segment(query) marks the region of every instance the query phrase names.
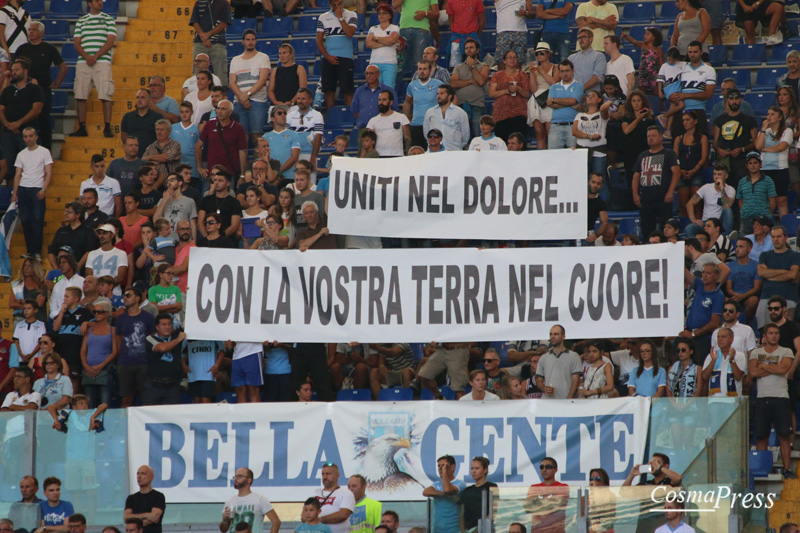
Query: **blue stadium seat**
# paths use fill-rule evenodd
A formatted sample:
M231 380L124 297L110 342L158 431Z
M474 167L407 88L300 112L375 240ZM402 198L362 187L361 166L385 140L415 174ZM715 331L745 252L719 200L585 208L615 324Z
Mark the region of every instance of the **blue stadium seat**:
M285 38L293 32L293 18L286 16L288 17L279 17L265 18L262 24L262 30L259 35L259 39L264 38L273 38L277 37L281 38Z
M281 43L279 40L272 40L270 41L257 41L256 46L256 50L265 54L269 57L273 64L277 62L279 47Z
M316 0L317 7L313 8L309 6L304 8L303 11L305 13L323 13L330 9L329 0Z
M48 42L61 41L71 41L69 20L48 20L41 21L45 25L44 36Z
M317 168L327 168L327 164L330 157L329 155L319 155L317 158Z
M706 112L710 115L715 105L720 102L723 102L724 99L722 93L716 93L707 101L706 108Z
M68 42L62 45L61 55L64 61L69 65L76 65L79 58L79 54L77 52L75 48L74 43Z
M620 19L628 24L649 23L655 18L655 2L642 2L640 3L629 3L624 5Z
M351 130L349 137L349 141L348 145L347 150L350 151L358 150L358 146L359 130L355 128ZM412 350L414 345L412 343Z
M51 0L49 10L47 14L47 18L62 19L78 19L83 13L82 8L83 0Z
M355 122L355 117L349 108L345 106L336 106L327 110L328 112L325 126L332 128L348 129L352 128Z
M75 66L69 66L67 73L64 78L60 87L62 89L74 89L75 71ZM59 68L54 65L51 69L51 79L55 80L59 72Z
M786 234L790 237L797 235L798 227L800 227L800 216L794 213L790 213L785 215L781 216L781 224L786 228Z
M313 60L317 57L318 50L315 39L301 39L297 40L292 40L291 43L295 50L295 58L305 60ZM319 76L319 72L315 69L315 76Z
M398 100L398 105L402 104L406 95L408 86L408 82L399 79L396 83L396 92Z
M717 84L721 84L724 79L728 78L732 78L740 91L745 92L750 85L750 72L746 69L720 69L717 73Z
M785 65L785 60L789 51L794 50L800 50L800 43L796 42L783 42L783 43L773 46L771 55L767 62L768 65Z
M641 235L641 226L639 218L624 218L619 221L619 225L618 240L622 241L622 236L626 234Z
M766 61L766 46L763 44L739 44L734 46L732 56L727 63L730 66L758 66Z
M29 0L25 2L24 8L30 15L30 16L37 19L42 17L45 11L45 4L44 0Z
M423 359L424 355L424 349L425 343L410 343L410 347L414 355L414 359L415 363L419 363ZM351 139L353 138L351 133ZM355 132L357 130L352 130ZM357 137L356 140L357 142Z
M743 97L752 107L758 123L759 117L765 117L770 106L775 105L776 101L776 96L774 91L767 92L754 92L746 93Z
M482 45L481 50L481 56L491 52L493 55L496 49L496 45L497 31L485 31L481 36L481 41Z
M227 39L230 40L241 41L243 32L248 29L256 31L257 25L257 19L253 18L245 18L241 19L234 19L231 25L227 26L225 34Z
M67 107L68 99L68 93L65 91L53 91L52 95L51 112L53 114L62 114L66 111Z
M227 51L227 59L229 63L235 57L242 54L244 52L244 48L243 44L239 41L230 41L226 43Z
M371 401L371 393L370 389L349 389L338 391L337 396L337 401Z
M440 387L440 391L443 397L447 400L455 400L455 394L450 387L444 386L445 387ZM422 389L420 397L421 400L433 400L433 394L427 389Z
M752 90L763 91L775 90L777 79L789 70L785 67L778 68L757 69L755 82L751 87Z
M302 37L307 37L316 36L317 30L317 22L320 16L316 15L311 16L301 16L298 21L297 30L293 34L293 36Z
M354 69L353 73L354 75L354 79L360 80L365 78L365 71L369 63L368 58L358 57L354 59Z
M655 22L661 24L672 24L674 23L679 12L676 3L672 2L664 2L660 4L661 6L661 10L659 15L655 17Z
M709 61L714 68L718 68L724 65L727 61L727 49L725 45L709 45L708 47Z
M497 13L495 9L486 9L484 14L485 16L485 23L484 30L492 30L496 29L497 23Z
M236 393L231 391L232 392L224 392L216 394L216 403L222 403L223 401L229 403L237 403L237 398Z
M768 450L764 450L760 451L756 450L751 450L749 453L749 471L750 475L749 484L750 489L754 490L754 481L755 477L762 477L767 475L772 471L774 458L772 452Z
M119 0L103 0L103 6L102 11L107 14L115 18L116 18L119 12ZM27 1L25 6L27 10L28 5Z
M627 31L628 35L634 39L639 41L643 41L646 29L651 26L647 25L636 25L638 26L633 26ZM624 46L632 46L625 41L622 41Z
M637 47L633 47L632 45L628 45L628 47L623 47L622 52L630 57L636 69L638 69L639 64L641 59L641 49Z
M397 387L392 388L382 389L379 393L378 401L413 401L413 392L411 388Z

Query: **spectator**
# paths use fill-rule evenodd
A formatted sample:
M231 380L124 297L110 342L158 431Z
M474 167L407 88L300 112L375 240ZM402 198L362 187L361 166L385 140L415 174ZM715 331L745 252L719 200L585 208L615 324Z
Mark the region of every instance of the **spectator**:
M673 105L682 102L686 111L695 110L699 122L704 132L707 128L707 121L705 111L707 101L713 96L716 79L716 72L713 67L702 60L702 44L697 41L693 41L688 44L687 55L688 61L684 64L680 77L680 92L674 92L669 96L669 100ZM673 127L673 136L681 132Z
M310 185L310 172L305 168L298 168L297 170L295 183L293 185L293 192L296 193L294 198L296 215L294 222L297 227L305 227L305 222L302 216L302 206L305 201L313 201L317 206L319 211L324 214L325 210L325 201L324 196L314 190L314 186Z
M265 516L271 524L271 533L278 533L282 522L266 497L251 490L254 479L254 473L248 468L239 468L235 471L233 487L238 491L236 495L227 500L224 507L222 520L219 526L220 533L233 533L240 530L239 524L248 525L251 533L262 533Z
M768 36L763 42L768 45L775 45L783 42L783 35L780 26L785 17L784 5L779 2L752 0L744 0L736 5L736 26L745 30L745 44L756 44L756 27L760 22L763 29L768 27Z
M665 511L664 516L666 523L655 530L655 533L695 533L695 529L685 523L683 519L684 515L685 503L676 501L665 501L664 506Z
M176 229L178 236L178 243L176 247L176 256L175 263L173 267L173 273L177 278L176 284L181 291L182 296L182 300L185 300L185 294L187 289L189 257L190 250L196 246L194 242L192 227L189 222L182 220L176 224Z
M74 513L73 504L60 498L61 489L61 480L55 477L47 477L43 483L43 489L46 500L38 502L41 508L42 526L38 533L46 533L41 529L48 528L52 531L61 532L68 531L68 520Z
M469 382L472 390L468 393L460 397L458 401L488 401L499 400L500 398L495 394L486 390L487 384L487 374L485 370L476 369L470 372L469 377Z
M525 139L522 133L518 132L513 132L515 133L510 134L507 143L507 147L508 151L519 151L517 152L525 151Z
M446 370L449 378L451 389L456 392L456 397L461 397L464 393L464 389L468 383L468 365L470 358L470 343L444 343L440 344L433 342L425 349L431 351L429 356L426 350L426 362L418 371L418 376L421 386L429 390L433 395L435 399L444 399L436 383L436 378Z
M552 123L549 129L547 147L551 149L576 147L576 140L572 133L572 125L578 112L573 108L582 100L583 92L582 84L573 78L574 66L570 60L566 59L559 62L559 73L561 81L551 86L548 93L547 106L552 109Z
M102 0L87 0L88 12L79 19L75 27L73 40L75 49L79 56L76 68L74 93L79 127L69 136L84 137L88 136L86 125L87 100L93 86L98 91L98 98L102 104L104 123L103 136L109 138L113 137L110 123L112 118L112 99L114 92L114 83L112 75L112 52L116 39L116 29L114 17L102 12L103 4Z
M687 271L685 279L687 285L693 287L695 292L692 302L686 317L686 327L678 336L692 338L695 343L695 362L699 365L710 351L711 347L711 334L720 326L725 298L717 282L719 278L719 266L708 262L703 264L701 278L697 279Z
M93 319L93 313L87 308L80 305L82 290L78 287L72 286L64 289L63 302L53 321L52 328L57 334L58 351L69 368L69 377L72 381L72 386L74 391L80 390L80 377L82 373L82 363L80 354L83 341L83 336L81 332L83 324Z
M788 214L787 196L789 188L789 149L794 140L794 133L787 125L784 113L779 106L771 106L763 123L762 128L755 140L754 145L755 149L761 151L762 157L762 168L774 182L777 195L776 200L778 208L779 217Z
M617 240L618 232L618 224L611 222L606 227L605 231L601 234L601 238L594 241L594 246L622 246L621 242Z
M753 220L753 233L747 236L753 243L753 249L750 254L751 259L758 262L761 254L762 253L773 249L772 240L770 234L771 229L773 225L772 217L762 216Z
M155 127L157 122L162 119L162 115L152 109L152 103L151 92L147 89L140 89L136 94L135 105L135 109L125 114L122 119L120 127L123 144L129 134L138 138L139 148L138 156L142 157L148 147L156 141L156 131Z
M540 462L539 471L542 482L537 484L532 484L529 488L527 497L523 504L525 511L531 515L531 532L538 531L552 532L565 531L566 513L569 492L568 485L554 480L559 468L556 460L550 457L544 457Z
M597 52L603 52L603 39L607 36L613 34L619 22L619 16L617 8L614 4L608 3L607 0L593 0L579 5L576 14L576 23L580 29L586 28L591 30L593 34L593 39L589 41Z
M242 41L245 51L231 60L229 79L229 85L235 96L234 110L241 118L241 124L247 134L249 133L253 143L262 135L267 115L267 107L268 93L267 89L271 67L270 58L265 54L256 50L256 34L254 30L248 29L243 32Z
M202 119L205 114L215 114L214 108L215 106L211 82L212 73L206 70L201 70L196 75L195 90L187 94L180 106L191 105L190 123L198 128ZM187 123L182 114L181 119L181 125L185 128ZM173 134L176 129L175 123L173 126ZM188 164L195 164L193 160Z
M788 86L794 90L794 95L797 96L800 92L800 51L791 50L787 53L785 61L786 61L787 72L779 77L776 82L776 89L780 89L781 87Z
M378 365L370 370L370 386L373 396L373 400L377 400L381 389L386 387L390 388L396 386L409 387L414 375L414 357L409 344L403 343L389 344L369 344L368 348L378 354L379 361Z
M462 150L470 141L470 119L465 111L453 103L455 96L455 90L448 84L438 86L437 93L437 106L432 107L426 111L423 123L423 131L426 136L431 129L437 129L443 133L444 145L447 150Z
M406 51L405 66L411 66L411 71L423 58L423 54L433 43L432 31L436 31L438 36L439 5L437 0L392 0L392 7L401 13L400 24L400 36L405 41Z
M384 511L381 517L381 526L385 527L389 530L384 533L397 533L400 525L400 521L399 516L397 512L390 510L386 510L388 511Z
M166 506L164 495L152 487L154 476L153 469L146 465L142 465L136 472L136 480L140 490L126 498L124 514L126 524L130 524L130 521L140 521L137 533L161 533L162 529L161 524Z
M721 223L718 218L712 217L705 221L704 229L709 236L709 247L708 252L716 254L721 261L726 262L733 254L733 247L730 239L725 235L721 233Z
M338 84L340 92L343 96L346 106L350 106L353 98L353 71L354 67L352 38L355 34L358 22L356 14L349 10L344 10L343 0L331 0L330 5L331 9L319 17L317 24L317 47L322 57L321 62L322 67L321 88L325 95L326 106L329 110L335 106L335 92Z
M276 250L287 249L290 239L288 235L282 235L281 230L283 223L280 214L270 214L263 223L260 231L261 237L255 239L249 248L261 250Z
M379 501L366 497L365 493L367 485L366 479L361 474L357 474L350 477L348 481L348 488L353 494L355 502L354 512L350 517L350 531L354 533L359 532L373 531L380 525L382 505Z
M703 3L698 0L679 0L676 3L680 12L677 16L674 25L674 29L670 41L670 46L677 47L682 56L686 56L688 52L688 48L692 42L704 43L711 32L711 19L709 13L702 7Z
M715 120L714 146L717 157L717 162L728 166L732 180L739 180L747 175L747 169L745 155L753 150L758 133L757 123L753 116L742 114L740 107L742 96L738 90L730 89L725 98L727 111ZM788 182L781 189L785 196Z
M301 514L301 523L293 530L298 533L332 533L331 527L320 522L321 505L320 501L315 497L311 497L306 500L303 506ZM310 391L310 384L305 384L308 388Z
M616 76L621 83L622 92L626 96L633 90L635 83L635 70L632 59L628 56L620 52L621 43L620 38L612 34L604 38L603 45L605 53L609 56L609 60L605 66L605 75L611 75ZM600 77L597 82L604 78Z
M743 353L747 358L756 346L756 339L754 331L749 325L738 322L741 312L741 308L735 299L732 298L725 301L723 309L723 326L712 334L712 346L718 346L717 340L718 332L723 328L727 328L731 330L733 336L732 347L737 351ZM791 327L792 333L797 333L798 326ZM794 348L794 336L791 341Z
M148 217L153 217L157 204L162 197L162 193L157 187L156 183L157 179L157 174L156 167L148 165L140 168L138 173L141 186L138 193L140 203L138 209L140 213Z
M156 122L155 126L156 140L145 149L142 160L156 164L157 178L155 185L156 188L160 188L167 176L175 171L176 166L181 163L182 158L181 151L181 144L177 141L170 138L172 130L172 124L166 119L161 119Z
M204 113L201 117L198 126L199 130L202 131L206 122L216 117L216 108L219 103L227 98L228 91L226 87L222 86L210 86L212 107L211 111ZM238 122L240 121L239 115L235 112L231 114L231 120Z
M314 201L305 201L302 205L302 215L305 223L305 227L300 227L297 232L295 240L290 246L290 248L296 248L303 252L309 249L337 249L335 236L330 233L327 227L327 219L320 211L317 205Z
M64 299L64 292L67 287L71 287L82 288L84 280L77 272L77 264L73 255L68 253L58 256L58 268L60 269L62 276L54 285L50 298L50 311L49 316L52 320L58 315L61 310Z
M111 399L111 365L117 357L119 348L118 338L115 334L115 329L110 324L111 305L109 300L103 299L94 303L94 321L89 322L81 350L81 357L83 372L81 383L84 392L92 405L109 404Z
M30 82L29 73L29 64L27 59L17 59L11 64L10 79L10 85L5 87L0 95L0 120L5 128L0 139L0 143L7 167L7 178L12 178L10 173L15 164L16 157L19 152L25 149L27 145L23 137L23 131L27 128L37 128L44 103L44 92L37 84Z
M165 93L166 89L166 82L164 77L160 76L152 76L149 81L149 89L152 97L150 107L154 111L160 114L162 118L169 121L170 125L178 122L180 118L179 115L179 107L176 100Z
M378 65L370 64L366 69L365 73L366 83L360 86L356 89L351 109L356 118L356 122L355 126L360 130L366 128L371 119L379 114L379 95L384 91L388 91L392 98L392 110L397 111L396 95L393 88L394 84L385 84L378 81L381 74Z
M633 201L640 209L642 231L646 236L655 229L660 228L672 217L672 211L673 195L680 176L680 169L677 156L672 150L663 147L661 134L656 126L650 126L647 130L647 139L649 150L641 153L635 165L632 185Z
M140 306L144 299L143 293L135 287L127 289L123 295L123 301L126 311L116 318L115 325L115 342L119 350L119 358L117 362L117 375L122 408L133 405L135 397L141 394L144 383L147 364L147 359L145 347L146 337L155 331L155 325L154 316L148 312L143 312Z
M756 316L759 328L768 323L766 311L769 300L774 296L782 296L788 303L788 308L794 308L797 303L797 290L795 281L800 270L800 254L787 247L788 234L783 226L775 225L770 232L774 249L760 254L757 274L763 280L763 284Z
M598 341L594 341L589 343L586 348L583 372L577 394L578 398L608 398L610 393L614 392L614 374L613 365L604 355L604 348L602 342Z
M737 239L735 247L735 260L729 263L731 272L726 283L726 291L735 302L744 308L748 323L755 315L759 300L759 296L762 286L762 281L757 272L758 262L750 257L754 242L748 237Z
M186 101L188 95L198 90L198 85L197 74L202 71L208 71L210 75L210 85L217 86L221 86L222 82L216 74L211 74L209 70L210 66L210 59L208 54L204 52L194 55L193 66L193 75L184 82L182 86L181 97L181 102Z
M97 228L96 233L99 241L100 247L88 253L85 272L89 276L102 277L100 276L109 275L113 277L117 286L115 289L115 294L121 294L120 286L124 286L125 282L128 278L128 260L126 252L123 251L114 246L114 237L116 233L115 228L110 224L104 224ZM96 401L94 405L100 405Z
M608 210L605 201L598 195L603 185L603 178L601 173L592 172L589 176L588 185L588 199L587 204L588 208L587 227L587 237L585 240L587 243L597 245L597 237L604 234L609 225L608 216ZM595 223L599 220L600 224L595 231Z
M25 127L22 133L26 148L18 153L15 164L16 171L13 183L11 202L18 202L18 211L23 227L27 251L24 257L35 258L37 262L41 262L41 254L43 243L44 216L46 208L46 193L51 181L53 160L49 150L37 144L38 137L33 127Z
M555 325L550 330L550 347L540 360L535 374L536 386L545 393L543 398L556 399L574 398L577 391L580 377L582 373L582 365L579 357L575 352L568 349L564 344L565 336L565 329L560 325Z
M202 178L206 178L209 172L207 168L212 168L217 165L222 165L235 176L241 176L245 167L247 152L247 137L243 126L232 119L233 105L229 100L222 100L216 105L217 118L209 120L207 124L202 128L199 138L195 146L195 150L198 172ZM204 144L208 144L207 167L203 167L201 158Z
M663 62L663 54L662 50L663 36L659 27L649 27L645 29L643 41L637 41L624 32L620 36L642 51L638 70L639 76L638 88L648 95L657 95L657 77L661 66ZM632 86L629 83L629 90Z
M328 524L332 533L344 533L348 531L350 522L349 518L353 514L355 506L355 499L352 492L348 488L338 486L338 480L340 475L338 465L328 462L322 468L322 487L315 489L313 495L320 502L322 511L319 516L323 524Z
M651 462L649 462L651 479L648 479L646 474L641 472L641 463L634 466L623 483L623 486L630 486L635 477L642 476L638 486L663 486L680 487L682 482L682 476L676 472L669 469L670 463L670 457L664 454L656 452L652 454Z
M57 49L53 45L42 40L44 33L44 24L37 20L32 20L28 29L28 42L21 45L16 52L16 57L29 59L30 65L29 74L43 90L45 99L42 112L39 116L39 132L41 145L51 150L52 135L50 119L52 100L52 89L59 88L68 71L68 67ZM59 68L55 80L51 80L51 65Z
M704 183L703 169L709 161L709 142L705 132L698 129L698 119L695 111L688 111L682 115L682 122L684 133L675 139L673 147L679 158L680 174L680 179L678 183L678 195L680 211L688 214L690 218L694 218L695 211L690 212L687 202L691 203L693 207L696 202L690 201L690 194L692 199ZM728 222L728 234L732 227L732 211L726 212L731 218ZM711 209L721 212L723 208L715 204ZM728 203L732 205L732 197ZM708 205L704 199L704 207ZM710 192L708 186L705 191ZM724 187L724 178L723 183L720 187ZM724 177L727 178L727 170ZM710 190L714 190L713 184Z
M446 68L439 65L438 66L439 56L438 48L431 46L424 48L422 60L427 61L432 65L432 70L430 76L431 78L439 80L444 84L449 84L451 79L450 71ZM420 75L418 70L413 72L412 81L418 80Z
M446 10L448 18L448 24L451 29L451 37L449 46L447 48L447 57L450 64L459 63L461 58L465 53L464 47L467 39L480 40L479 34L483 34L483 29L485 25L485 10L483 2L479 0L464 0L460 2L447 2L446 6ZM453 51L453 43L458 43L458 58L454 60L451 56Z
M40 359L45 376L36 380L33 386L33 390L39 393L42 398L42 407L53 405L60 409L69 405L73 392L73 386L69 376L70 370L63 362L59 354L51 351L56 344L48 333L40 337L40 344L41 348L48 347L49 353L41 355ZM64 368L66 368L65 376L61 374Z
M712 345L712 349L705 359L703 367L703 378L708 384L708 396L742 396L742 379L747 372L747 353L735 349L732 345L734 338L734 333L732 329L727 327L720 327L716 333L716 344Z
M139 157L139 149L138 138L134 136L128 136L123 144L123 157L118 158L111 161L108 166L106 172L108 176L118 181L122 197L133 191L140 186L138 179L138 170L145 164L144 160Z
M271 183L279 183L279 177L277 171L280 167L280 163L276 160L270 158L270 149L268 141L260 137L260 143L266 145L264 154L264 158L259 158L254 160L251 165L251 170L252 180L240 183L237 193L237 197L243 209L247 207L245 200L246 191L251 187L256 189L255 192L261 206L267 209L275 204L278 194L278 190L276 186Z
M172 174L166 181L166 189L158 203L154 215L154 219L166 218L169 222L172 229L171 238L177 241L178 235L177 229L179 221L187 221L190 226L192 236L196 236L197 224L197 211L195 202L190 198L184 196L181 190L184 183L183 176L179 174Z
M376 66L379 71L379 79L381 84L394 88L397 71L397 55L396 46L400 38L400 28L392 23L394 11L389 4L378 4L377 11L379 24L370 27L367 36L365 47L372 50L370 57L370 66Z
M38 490L38 481L34 476L25 475L20 482L20 492L22 499L18 502L12 502L7 517L0 521L0 528L6 533L11 533L15 531L21 533L33 532L41 524L41 509L39 504L42 500L35 495ZM24 429L20 426L20 432ZM14 523L16 523L16 529L14 529Z
M495 130L496 124L495 120L492 116L486 115L480 118L480 135L472 139L467 150L474 151L479 151L483 150L492 151L507 151L506 143L500 138L495 136ZM430 130L434 132L439 130Z
M0 408L0 411L14 411L37 410L40 408L41 400L41 396L36 392L32 390L33 378L33 371L27 366L22 366L18 367L13 377L14 391L7 394ZM27 503L37 503L42 501L34 496L38 488L38 483L33 477L34 486L30 488L26 487L23 490L23 482L20 482L20 491L23 497L22 502Z
M260 198L259 189L254 186L250 186L246 189L245 198L246 207L242 211L242 223L237 234L238 239L244 238L244 247L249 249L260 234L268 213L260 204Z
M703 266L707 263L711 263L720 269L721 276L717 280L718 283L723 284L731 270L723 263L722 263L716 255L707 251L708 245L708 234L703 230L697 234L697 238L690 238L685 241L686 258L690 264L689 271L694 278L701 278ZM706 240L705 244L701 244L700 237Z
M579 50L568 57L574 66L574 76L575 80L582 84L584 92L593 89L601 89L600 84L603 79L606 72L606 63L605 56L600 52L592 48L593 33L588 29L581 29L578 33Z
M301 149L299 158L304 159L311 162L313 169L316 168L317 157L321 147L324 125L324 119L320 112L310 107L315 95L307 88L300 88L296 96L296 108L290 109L287 115L287 126L297 133Z
M394 97L390 90L382 90L379 95L378 104L378 110L379 114L371 118L366 125L367 131L375 134L377 138L374 147L380 157L395 157L403 155L404 147L411 145L411 132L408 119L406 115L395 110Z
M269 86L268 90L269 98L273 105L283 105L290 106L295 105L297 92L302 88L307 87L307 73L305 67L296 63L294 57L294 49L290 43L283 43L279 46L278 53L279 63L269 80Z
M156 332L146 338L147 368L143 394L143 404L148 405L165 405L178 404L180 400L180 384L183 374L181 355L184 348L185 333L181 331L176 333L173 329L173 317L168 313L160 312L156 318Z
M180 147L181 155L180 164L175 166L173 172L180 173L186 167L188 171L186 185L193 184L199 182L199 175L196 171L193 166L196 162L195 146L199 138L199 129L192 121L194 106L189 102L181 102L180 107L181 120L178 124L173 124L171 129L170 138L178 143ZM198 201L200 193L196 187L192 187L198 193Z
M225 354L223 343L219 341L186 340L186 349L183 355L183 369L188 379L188 394L192 397L194 404L208 404L215 400L216 396L215 391L216 380L219 369Z
M38 310L38 303L34 300L25 300L23 310L23 320L17 323L15 327L12 339L16 345L17 350L21 363L25 364L34 371L34 379L42 378L43 372L40 359L38 356L40 351L39 344L40 337L46 332L45 324L36 317Z
M457 479L454 474L456 463L454 458L448 454L437 459L437 470L441 479L423 490L422 495L427 498L433 498L432 522L434 531L458 531L461 512L459 502L460 494L466 489L466 485L461 479Z
M539 0L536 9L536 18L543 19L543 29L536 49L540 48L543 44L547 45L547 50L555 50L557 62L567 58L570 54L571 37L569 31L569 16L575 3L565 0L557 0L551 1ZM498 51L500 37L498 28Z
M273 126L272 130L264 134L263 138L269 142L270 152L280 164L279 172L286 181L294 181L294 170L295 163L300 159L301 143L300 136L294 130L287 128L287 118L288 106L280 104L273 107L271 111L271 117Z
M193 56L197 57L199 53L206 53L210 58L214 73L218 75L221 80L228 80L228 68L225 33L227 28L232 22L230 4L224 0L195 0L189 24L194 29L193 48Z
M738 90L735 80L732 78L725 78L720 85L720 90L723 98L714 105L711 112L710 124L713 133L715 128L714 124L717 118L727 111L727 95L729 90ZM755 117L755 113L752 108L751 104L745 100L741 100L740 110L743 114ZM779 103L780 106L780 89L778 89Z
M474 137L480 134L480 129L479 125L480 117L484 115L485 103L484 104L485 94L484 88L489 79L489 66L479 60L480 43L473 39L467 39L464 46L465 60L454 68L450 83L455 90L455 94L463 109L468 113L470 120L470 136Z
M408 85L406 97L403 106L403 112L410 121L411 144L426 147L423 124L425 115L428 110L435 107L438 96L438 88L444 83L431 77L432 63L424 60L418 62L417 69L419 77Z
M528 101L528 124L533 126L537 141L537 149L547 149L548 136L550 131L553 108L549 107L547 103L550 87L561 82L559 66L550 63L551 53L550 46L542 40L536 47L535 51L536 61L529 63L529 80L532 96Z
M222 217L215 212L212 212L203 217L203 229L200 233L206 233L198 239L197 246L201 247L218 248L237 248L237 244L222 231Z
M511 133L524 130L527 120L527 100L530 95L530 87L528 77L521 70L516 54L513 50L508 50L503 58L505 69L494 74L491 81L488 96L495 99L492 115L496 122L497 135L505 142Z
M588 148L588 172L598 173L602 177L606 170L606 155L607 151L606 134L607 123L609 116L608 111L612 104L610 101L603 103L601 94L595 90L591 90L586 93L581 113L577 114L572 127L572 134L576 139L576 147Z
M49 291L41 263L28 258L24 259L16 277L11 280L11 292L9 295L9 308L13 310L14 322L15 324L21 320L25 300L32 299L36 301L39 306L39 312L37 316L39 320L46 321L47 314L45 310L46 298Z
M310 385L306 387L307 382L313 382L318 394L317 401L335 401L335 395L331 389L327 361L327 346L322 343L294 343L290 345L282 345L288 350L291 363L291 371L293 386L296 394L300 401L306 402L311 401L312 390Z
M703 389L703 384L702 380L698 378L698 367L692 360L695 351L693 340L686 338L680 338L676 340L676 347L677 359L669 369L667 373L666 388L666 393L667 397L699 397Z
M622 152L625 174L631 181L635 171L634 168L640 154L650 148L647 138L647 133L650 127L656 124L646 95L640 91L636 90L631 92L624 104L622 116Z
M491 512L487 510L486 516L482 514L483 500L488 500L488 493L499 486L495 483L487 481L489 461L486 457L474 457L471 462L470 473L475 483L462 491L460 495L460 503L463 509L464 526L468 531L477 528L478 524L481 519L491 519Z
M761 171L761 155L757 152L749 152L746 157L746 165L748 174L738 182L736 197L739 201L740 217L740 233L746 235L754 230L754 221L761 216L771 220L775 207L777 194L773 180Z

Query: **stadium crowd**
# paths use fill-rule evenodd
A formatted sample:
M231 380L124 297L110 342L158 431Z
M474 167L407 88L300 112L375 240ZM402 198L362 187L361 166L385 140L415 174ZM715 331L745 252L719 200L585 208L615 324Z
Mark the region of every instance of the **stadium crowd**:
M780 440L784 476L794 477L790 460L799 377L800 316L795 316L800 263L790 232L774 218L790 214L790 196L800 188L796 162L800 51L786 55L787 74L776 80L775 103L764 117L755 117L732 78L719 80L724 99L707 113L718 79L703 53L707 36L719 45L722 13L695 0L678 0L679 15L665 54L659 27L647 28L642 41L614 31L620 21L616 6L601 0L580 3L576 13L578 49L573 53L568 34L573 3L565 0L497 0L497 57L480 53L485 7L479 0L398 0L376 3L378 24L369 28L365 46L372 50L362 85L355 87L353 38L367 4L332 0L316 25L322 77L315 92L290 43L281 43L277 58L256 50L256 31L243 31L242 52L228 63L225 33L234 13L226 0L197 0L192 13L194 74L183 83L180 102L167 95L165 78L154 73L120 123L124 156L108 161L99 153L86 162L88 176L63 210L63 222L50 243L43 242L44 216L53 163L50 151L49 106L67 68L57 50L43 40L44 25L27 17L22 0L11 0L0 11L0 48L2 147L28 250L12 282L13 340L0 340L2 410L47 409L57 425L68 408L94 413L82 423L91 431L106 406L211 403L232 388L237 402L333 401L341 391L364 390L376 401L390 387L410 389L415 398L474 400L651 397L754 396L754 433L762 450L773 426ZM672 338L584 339L556 324L546 339L510 340L504 343L340 344L216 341L187 338L183 331L189 251L195 247L264 250L455 246L514 247L534 242L413 240L330 234L325 218L331 157L387 158L459 150L541 150L587 148L587 238L565 245L613 246L685 241L686 327ZM86 137L87 98L95 87L105 116L104 136L113 137L111 60L116 34L114 18L102 12L102 0L90 0L75 29L77 126L71 136ZM736 21L752 43L758 22L768 28L767 45L782 42L786 20L780 1L738 2ZM326 117L341 99L352 110L354 134L323 141ZM236 16L284 15L300 7L295 1L264 0ZM640 230L621 235L609 211L638 210ZM149 511L129 518L125 533L155 532ZM527 18L543 19L543 30L530 49ZM439 25L451 28L447 57L439 59ZM642 50L638 67L621 50L623 40ZM43 484L50 505L59 501L51 478ZM70 513L68 530L77 533L82 515ZM58 78L50 80L50 65L60 66Z

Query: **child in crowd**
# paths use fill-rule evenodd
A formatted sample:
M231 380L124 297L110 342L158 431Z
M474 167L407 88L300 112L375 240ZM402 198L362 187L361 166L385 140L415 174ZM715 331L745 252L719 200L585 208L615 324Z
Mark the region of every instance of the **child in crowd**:
M44 323L36 318L39 306L36 300L28 299L24 301L23 313L24 319L16 325L13 336L21 361L27 364L34 373L34 381L43 377L44 373L38 357L39 351L39 341L41 337L46 331L46 327Z
M645 31L643 41L638 41L626 33L622 32L621 37L629 42L634 46L641 49L641 55L639 67L639 73L638 88L648 95L653 95L657 94L657 79L660 68L663 62L663 55L662 48L663 36L659 27L648 27Z
M169 221L164 218L159 218L155 223L156 236L152 240L149 246L144 248L143 252L147 257L153 261L153 266L158 266L163 263L173 265L175 261L176 246L175 242L171 237L172 229Z
M38 503L41 509L42 527L36 533L42 533L45 527L48 530L43 533L56 532L68 532L67 519L74 514L74 509L72 503L60 499L61 491L61 480L55 477L49 477L44 480L43 484L45 499Z
M681 61L682 57L677 47L671 47L667 52L667 61L660 68L657 79L657 94L662 101L665 107L668 105L667 111L657 117L660 124L668 131L672 130L673 117L676 115L681 116L683 110L685 106L683 102L669 102L670 95L676 92L680 91L680 77L685 63Z
M483 115L480 119L480 126L481 135L472 139L467 150L474 151L507 151L507 146L503 139L496 137L494 133L496 122L492 116L488 115Z
M334 156L347 157L345 152L349 143L349 138L345 135L340 135L335 138L334 143L333 143L335 150L328 159L325 169L318 169L318 175L323 174L323 178L318 178L315 190L327 198L329 184L329 178L330 170Z
M100 297L104 297L110 300L112 307L112 316L115 318L126 311L125 310L122 295L113 295L114 279L110 276L103 276L97 279L97 292Z
M329 526L320 522L319 516L321 512L321 504L314 496L306 500L302 509L301 520L303 523L295 528L294 532L317 533L331 533L331 530Z

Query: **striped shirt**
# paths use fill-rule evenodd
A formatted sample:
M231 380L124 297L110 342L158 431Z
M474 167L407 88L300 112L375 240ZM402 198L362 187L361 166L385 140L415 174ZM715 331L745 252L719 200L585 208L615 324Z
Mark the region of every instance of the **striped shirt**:
M753 184L748 176L742 178L739 183L737 188L736 199L742 200L741 215L742 218L751 218L759 216L764 216L771 217L771 213L769 205L769 198L777 196L773 180L762 173L760 178Z
M400 347L402 350L400 354L394 357L388 357L384 356L384 359L387 369L391 371L399 371L405 368L413 367L414 363L414 356L410 346L408 343L400 343L396 344L382 344L381 346L387 348Z
M109 15L102 12L96 15L89 13L82 16L78 21L75 28L74 37L81 40L80 44L87 54L92 55L99 51L107 41L108 36L112 35L116 37L116 31L115 20ZM97 62L106 62L110 63L112 60L112 48L99 58ZM78 62L85 62L84 57L79 57Z
M317 24L317 33L322 33L325 39L324 46L329 55L336 57L353 58L353 46L351 38L347 37L338 18L331 10L319 16ZM355 28L358 22L356 13L348 10L344 10L342 16L345 20L347 24Z

